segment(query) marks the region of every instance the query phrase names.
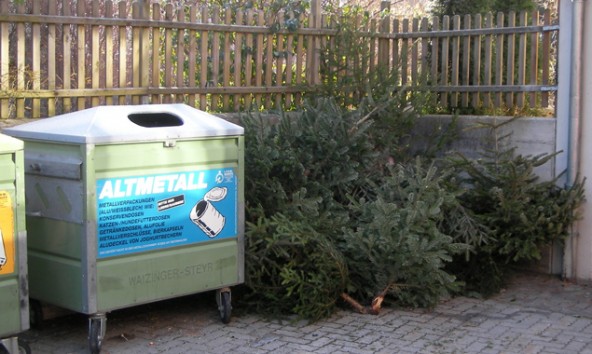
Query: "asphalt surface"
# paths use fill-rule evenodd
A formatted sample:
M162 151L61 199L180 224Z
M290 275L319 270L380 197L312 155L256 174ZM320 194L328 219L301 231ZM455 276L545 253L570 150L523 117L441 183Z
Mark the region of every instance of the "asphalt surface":
M188 353L509 353L592 353L592 287L562 281L556 277L522 272L513 278L508 287L498 295L485 300L463 297L453 298L442 302L433 310L386 307L377 315L361 315L345 307L327 319L313 323L303 321L270 319L241 308L235 309L229 324L222 324L217 310L213 293L203 293L115 311L108 314L107 330L101 353L109 354ZM32 329L19 335L30 345L33 353L88 353L88 321L86 316L78 313L61 313L56 317L44 320L40 329Z

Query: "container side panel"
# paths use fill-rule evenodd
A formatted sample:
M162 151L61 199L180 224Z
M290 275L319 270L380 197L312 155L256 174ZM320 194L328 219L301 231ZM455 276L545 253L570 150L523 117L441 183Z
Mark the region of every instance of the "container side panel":
M20 312L22 311L21 305L24 306L19 300L19 287L17 279L14 277L0 276L0 308L2 313L0 323L0 338L8 337L24 330L21 321L21 316Z
M79 312L83 312L83 306L82 285L83 279L80 262L78 261L52 255L29 250L28 256L29 266L29 277L30 297L39 300L68 309Z
M28 250L73 260L77 262L81 262L81 250L84 235L82 225L44 218L29 216L27 219Z
M180 248L176 248L100 260L97 265L98 279L97 294L99 311L107 311L132 305L136 305L238 284L238 249L237 239L227 239L220 241Z
M35 175L27 174L25 179L27 188L25 192L27 203L27 214L35 216L40 216L52 219L80 223L83 219L82 214L84 210L83 205L84 201L83 194L83 187L81 181L60 178L39 176Z
M84 210L83 187L81 179L82 158L79 146L54 143L46 143L35 141L25 141L25 180L26 188L25 192L27 202L26 209L28 215L81 223L83 219L82 214Z
M44 301L50 304L81 312L83 300L82 293L82 284L84 280L82 275L81 244L84 243L82 225L44 218L29 216L27 220L28 252L28 265L30 296L35 299Z

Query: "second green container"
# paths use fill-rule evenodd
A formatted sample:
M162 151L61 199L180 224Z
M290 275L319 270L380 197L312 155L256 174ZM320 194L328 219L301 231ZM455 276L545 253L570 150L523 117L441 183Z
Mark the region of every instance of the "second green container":
M0 353L5 349L10 353L22 352L26 353L30 352L26 344L18 339L18 334L29 329L29 317L27 267L27 253L26 249L27 239L25 219L25 197L24 174L23 168L24 158L23 141L1 134L0 135L0 311L1 315L0 326Z

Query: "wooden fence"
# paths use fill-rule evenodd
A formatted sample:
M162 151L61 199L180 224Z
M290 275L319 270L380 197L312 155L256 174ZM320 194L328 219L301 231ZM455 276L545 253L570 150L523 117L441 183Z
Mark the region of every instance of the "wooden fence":
M300 104L304 95L326 79L323 54L339 37L334 18L321 14L320 0L313 0L310 13L296 17L281 13L272 16L262 11L236 11L196 5L180 8L142 0L134 2L93 1L90 9L81 0L73 8L58 0L29 1L17 5L7 0L0 0L0 117L46 117L99 105L183 102L200 109L214 112L228 111L289 109ZM549 11L542 14L471 15L428 19L394 19L388 16L368 20L358 33L367 49L364 57L346 59L353 66L341 72L350 72L356 68L368 71L383 67L396 72L399 86L409 90L428 90L433 93L434 102L446 107L548 107L556 88L553 72L556 55L554 43L558 26L551 25Z

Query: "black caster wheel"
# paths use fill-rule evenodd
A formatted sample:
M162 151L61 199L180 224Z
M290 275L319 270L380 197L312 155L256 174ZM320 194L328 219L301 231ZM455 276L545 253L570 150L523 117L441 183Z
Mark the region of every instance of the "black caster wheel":
M103 340L105 335L106 329L106 315L95 315L89 318L89 337L88 337L90 353L92 354L96 354L100 353Z
M230 321L232 308L231 303L231 294L230 289L222 289L217 291L216 297L220 316L221 319L224 324L228 324Z

